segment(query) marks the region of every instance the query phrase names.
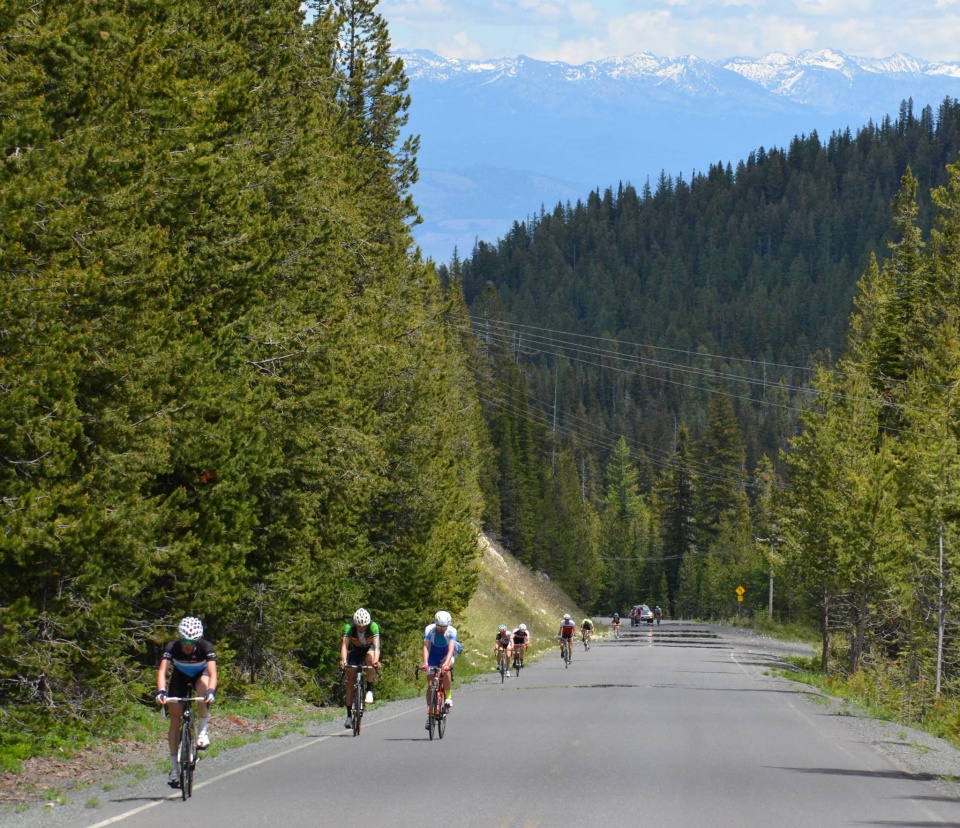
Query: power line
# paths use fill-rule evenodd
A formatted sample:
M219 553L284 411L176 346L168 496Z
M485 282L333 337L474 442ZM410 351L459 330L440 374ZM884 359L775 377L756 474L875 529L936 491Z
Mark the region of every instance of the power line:
M804 413L804 409L768 400L734 394L720 389L697 386L664 377L658 377L612 365L607 365L587 360L565 353L546 349L545 345L542 349L533 353L542 353L564 358L583 364L614 371L628 375L670 384L712 394L723 393L730 398L781 409L800 415ZM480 333L497 338L502 344L513 344L507 334L495 332L481 332L469 327L453 325L453 327L475 334ZM920 434L915 430L884 426L885 431L907 434ZM857 424L857 418L838 416L839 419ZM565 349L577 353L581 352L577 347L572 345Z
M745 472L736 472L732 474L741 476L731 476L727 471L693 459L689 460L685 468L674 461L674 455L667 451L635 439L573 414L562 412L564 417L576 420L582 423L599 438L606 440L617 440L621 437L628 442L640 447L643 451L644 457L652 464L662 468L667 468L680 471L685 470L702 477L708 477L749 487L763 488L759 484L753 483ZM526 399L534 401L542 405L547 404L531 395L525 395ZM493 378L481 376L478 378L493 385ZM521 403L516 398L507 396L510 402ZM606 434L596 434L597 428ZM647 450L656 453L652 457ZM489 396L493 392L485 391ZM665 456L657 458L656 454ZM503 389L495 389L502 393Z
M923 412L945 414L944 410L901 403L895 406L879 397L875 398L859 397L835 391L830 392L822 391L811 386L800 386L740 375L700 366L689 366L662 360L635 355L624 354L618 351L582 345L543 335L517 332L520 337L526 336L528 342L547 347L557 347L582 353L603 356L629 363L635 363L682 373L756 386L766 389L784 390L798 394L806 393L864 403L881 407L894 407ZM452 317L469 320L471 325L483 325L474 318L450 312ZM504 333L484 331L485 334L503 337Z
M520 328L603 342L612 342L620 345L676 353L691 357L706 357L731 362L748 363L752 365L762 365L810 373L816 373L820 367L799 366L750 357L741 357L654 345L650 343L640 343L567 331L480 317L470 317L474 320L486 324L493 324L515 328ZM830 370L841 375L854 376L907 385L911 380L899 379L841 368L834 366ZM922 383L928 387L945 389L951 386L926 381Z

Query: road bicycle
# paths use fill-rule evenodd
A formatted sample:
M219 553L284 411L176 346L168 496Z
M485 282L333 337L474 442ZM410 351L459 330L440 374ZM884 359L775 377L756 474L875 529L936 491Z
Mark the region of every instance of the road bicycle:
M520 671L523 666L523 649L524 645L520 645L514 644L514 651L513 666L515 671L515 675L519 676Z
M184 708L182 712L180 726L180 745L178 755L178 759L180 766L180 788L183 801L187 800L192 794L193 780L197 757L196 738L194 731L193 702L203 701L203 697L173 697L167 696L167 703L173 702L183 704Z
M351 709L352 732L355 737L360 734L363 713L365 708L365 694L368 686L365 679L366 666L356 668L356 674L354 680L354 688L353 701ZM346 680L347 670L341 670L342 677ZM375 666L375 670L380 670L380 663Z
M572 661L572 655L571 651L572 647L572 638L561 637L561 654L565 664L565 668L569 666Z
M613 625L613 632L615 640L619 640L620 638L620 626L618 625Z
M447 672L449 668L433 667L428 667L426 671L430 677L430 684L428 696L428 729L430 740L433 740L435 731L440 739L444 737L447 715L447 710L444 700L444 694L441 688L441 676L443 672ZM420 666L416 672L420 673Z
M585 651L589 651L591 644L591 634L587 631L582 631L582 638Z
M501 677L501 683L504 683L506 674L509 669L509 660L506 650L501 648L497 652L497 668Z

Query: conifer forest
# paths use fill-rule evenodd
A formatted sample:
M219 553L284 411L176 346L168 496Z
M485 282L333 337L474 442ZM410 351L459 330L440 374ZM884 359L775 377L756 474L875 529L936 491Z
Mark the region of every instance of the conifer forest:
M338 663L341 625L362 603L384 627L386 655L397 655L438 608L460 613L477 587L479 530L558 583L583 609L604 616L642 602L661 604L669 617L715 619L766 616L773 579L773 618L819 628L824 670L883 681L908 715L919 715L960 686L960 100L915 112L911 100L879 122L821 137L815 133L689 174L599 188L576 203L542 206L498 241L482 240L443 263L425 261L413 241L418 140L407 133L408 83L375 0L321 0L308 20L298 0L10 2L0 5L0 531L0 737L45 723L109 716L122 701L147 700L161 645L183 614L201 615L233 685L271 684L323 701Z

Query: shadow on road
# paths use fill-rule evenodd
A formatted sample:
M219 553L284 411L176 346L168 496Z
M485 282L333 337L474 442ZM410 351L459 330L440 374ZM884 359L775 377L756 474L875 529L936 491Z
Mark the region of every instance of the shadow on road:
M862 821L854 824L877 826L899 826L902 828L960 828L960 822L924 821L880 820L882 821Z
M924 773L912 773L894 770L876 771L856 769L829 768L772 767L776 769L799 773L841 776L857 776L867 778L904 780L909 781L935 781L940 777L936 774ZM904 823L867 823L871 824L906 824ZM924 823L909 823L919 825Z

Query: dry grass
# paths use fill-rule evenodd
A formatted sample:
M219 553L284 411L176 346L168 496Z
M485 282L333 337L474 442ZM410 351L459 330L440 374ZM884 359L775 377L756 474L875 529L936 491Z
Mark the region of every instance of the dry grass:
M580 610L569 597L542 573L533 572L489 538L481 536L483 555L479 586L464 614L462 641L465 651L461 659L477 669L492 669L494 665L493 642L499 624L503 623L512 629L521 623L527 623L531 636L531 651L535 653L556 646L556 637L560 619L565 612L570 612L578 622L583 617Z

